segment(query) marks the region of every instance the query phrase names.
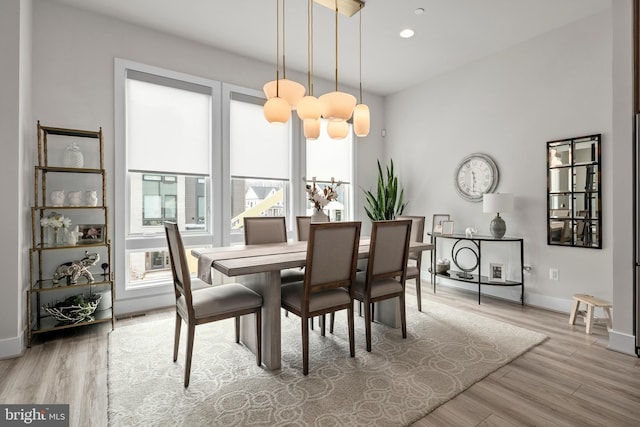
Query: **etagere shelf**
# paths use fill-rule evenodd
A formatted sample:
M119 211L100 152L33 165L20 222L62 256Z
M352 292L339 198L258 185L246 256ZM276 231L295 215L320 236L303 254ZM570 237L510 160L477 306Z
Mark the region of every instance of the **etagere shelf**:
M29 257L30 269L30 284L27 294L28 331L27 346L31 346L32 339L35 334L99 323L110 322L115 327L113 304L115 298L110 243L108 229L108 208L106 204L106 175L104 165L104 150L102 129L91 131L42 126L38 121L38 163L35 167L34 184L34 205L31 210L32 239ZM86 298L94 297L98 292L103 298L93 315L78 321L60 321L48 313L45 309L70 296L82 295ZM87 273L80 275L75 283L67 276L54 278L59 267L66 263L76 262L83 257L87 258ZM42 219L61 216L71 221L71 227L59 227L56 232L42 225ZM82 229L92 232L85 235L68 231L86 222ZM62 241L52 238L52 234L64 234ZM70 192L68 202L65 193L71 187L75 190ZM48 185L53 188L53 192L49 192ZM80 198L84 193L84 201Z

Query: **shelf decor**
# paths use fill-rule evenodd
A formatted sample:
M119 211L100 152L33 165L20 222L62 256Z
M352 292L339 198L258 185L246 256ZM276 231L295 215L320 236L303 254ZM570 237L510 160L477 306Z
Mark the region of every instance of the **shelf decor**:
M61 302L46 305L42 305L42 309L63 324L75 324L81 322L96 320L93 315L101 300L102 295L98 294L93 294L87 297L83 295L76 295L68 298Z

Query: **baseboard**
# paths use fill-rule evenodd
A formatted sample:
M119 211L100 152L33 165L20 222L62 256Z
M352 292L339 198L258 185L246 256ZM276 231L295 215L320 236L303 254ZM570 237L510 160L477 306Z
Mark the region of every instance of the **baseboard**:
M4 339L0 340L0 359L8 359L18 357L22 355L24 351L25 345L24 341L24 337L22 334L21 336Z
M114 304L114 314L118 317L133 313L145 312L160 308L167 307L175 305L175 294L171 293L170 294L166 294L121 300L116 300Z
M635 349L635 337L632 335L622 333L614 330L609 330L609 336L608 349L622 353L631 355L636 356Z

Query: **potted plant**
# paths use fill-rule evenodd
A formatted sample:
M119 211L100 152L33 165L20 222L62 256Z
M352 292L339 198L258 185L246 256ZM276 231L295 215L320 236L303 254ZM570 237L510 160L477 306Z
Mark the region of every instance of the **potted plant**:
M379 160L377 161L378 171L377 191L375 195L370 191L364 191L368 206L364 208L368 216L372 221L385 220L392 220L397 216L402 214L407 204L403 200L403 188L399 189L397 177L394 174L393 160L390 161L390 165L386 166L386 175L384 174Z

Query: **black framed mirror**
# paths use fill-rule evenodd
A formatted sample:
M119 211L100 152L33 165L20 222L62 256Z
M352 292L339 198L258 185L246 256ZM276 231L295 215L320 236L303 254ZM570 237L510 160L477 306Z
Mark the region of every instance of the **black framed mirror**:
M547 244L554 245L602 249L601 219L601 134L592 135L547 142Z

